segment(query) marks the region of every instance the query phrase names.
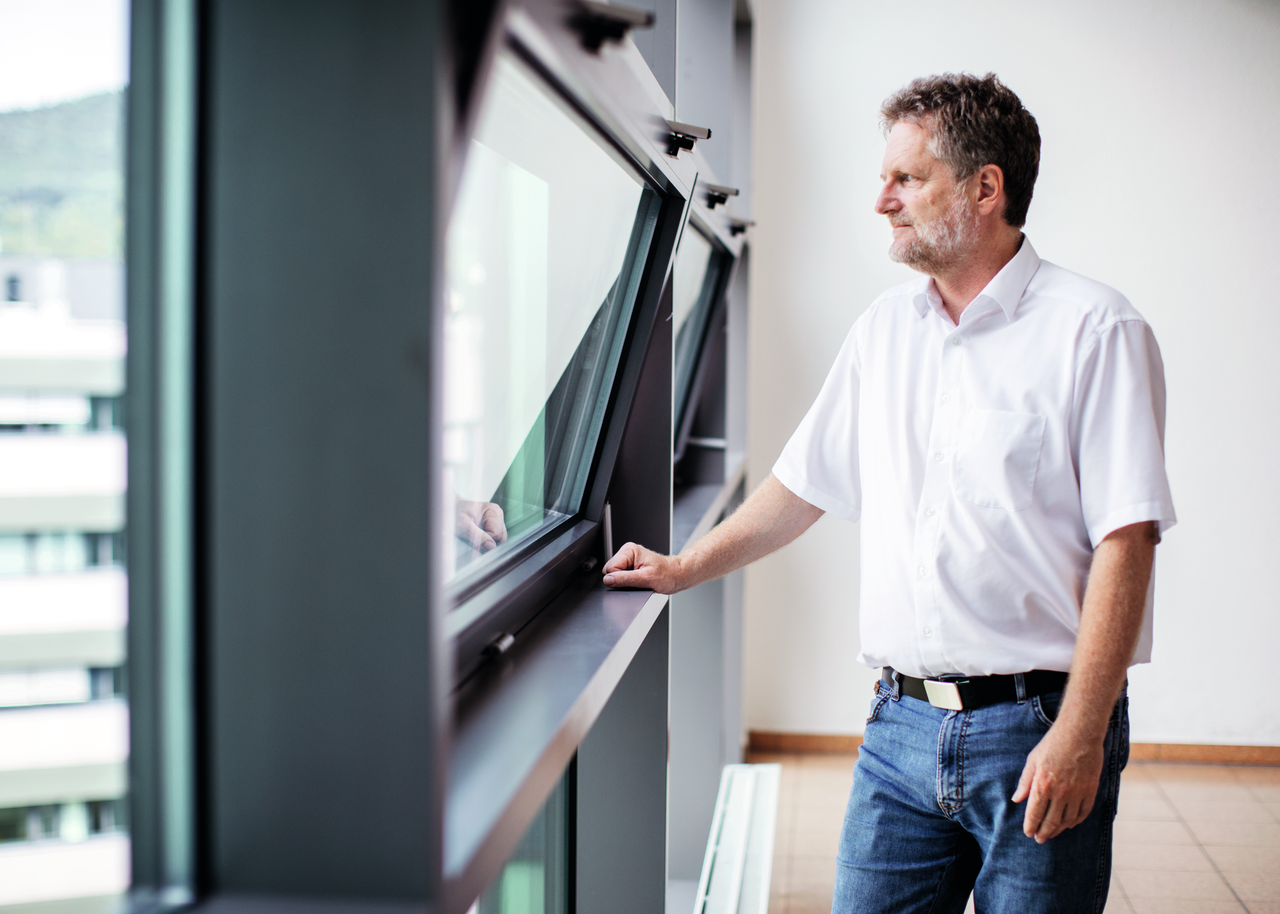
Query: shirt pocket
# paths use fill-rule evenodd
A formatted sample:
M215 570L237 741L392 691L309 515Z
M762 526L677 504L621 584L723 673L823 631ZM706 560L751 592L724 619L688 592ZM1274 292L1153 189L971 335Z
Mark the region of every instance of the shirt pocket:
M1046 422L1045 417L1034 414L997 410L971 409L963 417L953 466L952 483L956 497L975 505L1020 512L1031 504Z

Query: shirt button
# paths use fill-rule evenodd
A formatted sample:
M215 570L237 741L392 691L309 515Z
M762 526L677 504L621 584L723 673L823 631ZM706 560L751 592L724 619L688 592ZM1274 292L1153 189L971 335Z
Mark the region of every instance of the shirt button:
M935 462L941 462L944 458L943 452L936 452L934 456Z
M926 637L932 637L932 630L930 627L926 627L923 632Z
M941 401L944 403L948 403L950 400L950 395L944 393L941 397Z
M918 570L919 577L926 577L928 574L928 569L924 566L920 566Z
M936 511L932 507L926 508L926 516L931 517L935 515Z
M952 344L955 346L959 346L963 343L960 337L957 336L952 338Z

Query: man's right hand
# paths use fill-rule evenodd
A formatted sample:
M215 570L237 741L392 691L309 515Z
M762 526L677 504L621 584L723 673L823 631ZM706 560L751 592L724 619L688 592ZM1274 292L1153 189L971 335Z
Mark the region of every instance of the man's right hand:
M823 511L795 495L771 474L736 511L678 556L663 555L630 542L624 545L606 564L603 570L605 584L609 586L652 590L666 595L685 590L729 573L773 552L795 539L823 515Z
M611 587L622 588L648 589L662 594L671 594L684 589L680 582L682 563L680 557L660 554L628 541L606 564L603 570L605 584Z

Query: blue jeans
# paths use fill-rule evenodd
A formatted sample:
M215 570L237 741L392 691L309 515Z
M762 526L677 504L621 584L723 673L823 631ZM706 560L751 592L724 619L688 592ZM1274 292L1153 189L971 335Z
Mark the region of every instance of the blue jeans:
M1110 880L1113 823L1121 774L1129 753L1127 695L1123 692L1112 714L1104 745L1104 766L1094 808L1084 822L1041 845L1022 833L1025 805L1010 802L1027 757L1052 725L1062 692L965 711L946 711L908 696L894 699L890 688L881 683L871 708L841 835L833 900L833 914L962 914L972 890L978 914L1100 914L1105 906Z

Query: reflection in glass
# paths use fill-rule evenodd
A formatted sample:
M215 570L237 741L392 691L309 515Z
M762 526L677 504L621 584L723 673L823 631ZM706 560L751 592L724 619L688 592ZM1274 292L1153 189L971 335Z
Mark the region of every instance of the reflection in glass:
M128 4L117 0L87 3L45 2L0 4L0 33L7 38L0 66L0 910L109 910L128 887L130 849L125 811L129 718L124 695L126 580L121 546L124 521L125 444L119 407L124 390L123 147Z
M656 224L658 198L631 169L513 55L498 58L471 147L448 235L445 346L445 497L451 554L447 566L459 570L490 553L499 552L578 512L636 295L640 273Z
M471 914L568 914L569 842L569 805L566 779L562 778L498 876L473 906Z
M711 242L691 222L684 230L674 259L672 280L673 318L675 324L674 389L676 433L682 429L698 358L715 304L715 297L728 257L718 252Z

